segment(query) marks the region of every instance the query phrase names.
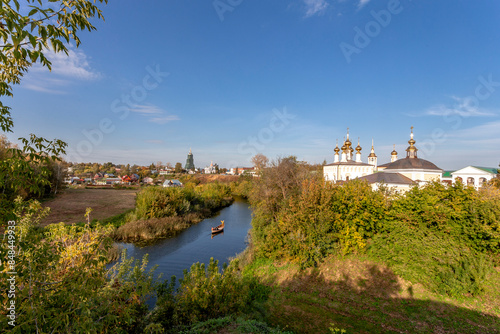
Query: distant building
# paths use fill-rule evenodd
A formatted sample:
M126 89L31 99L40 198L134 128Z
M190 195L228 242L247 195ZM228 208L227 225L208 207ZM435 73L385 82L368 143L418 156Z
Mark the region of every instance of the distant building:
M256 172L254 167L237 167L235 168L231 168L229 172L226 174L235 175L240 175L245 174L252 175L256 175Z
M454 171L450 170L446 170L442 172L441 182L444 184L451 185L453 183L452 174L450 174Z
M355 149L352 147L352 143L349 138L349 128L347 131L347 136L341 148L338 147L338 141L334 153L334 162L324 166L323 171L325 180L334 182L347 181L372 174L376 171L377 165L377 157L374 151L373 142L372 140L372 145L371 152L368 158L369 163L363 163L361 159L361 153L362 149L359 143L359 138L357 147ZM356 149L355 160L353 158L353 153Z
M347 137L341 149L338 148L338 142L335 151L334 163L330 164L324 166L323 172L325 180L335 182L347 181L358 178L367 181L375 189L384 184L389 187L393 187L397 190L405 191L413 185L421 185L433 181L441 181L443 170L431 162L423 159L418 158L415 143L413 131L413 127L411 127L411 137L408 142L410 146L406 150L407 153L406 158L399 159L395 148L391 153L391 162L383 165L377 166L377 157L374 152L373 141L370 155L368 157L368 163L361 162L361 148L358 141L358 146L355 148L356 152L356 157L353 161L353 151L352 144L349 138L349 132L347 132ZM342 154L339 160L339 153L342 149Z
M163 183L163 187L182 187L183 185L179 180L173 179L175 180L167 180Z
M166 167L165 169L160 169L159 174L160 175L168 175L173 174L175 173L175 169L173 168Z
M218 172L219 168L220 167L216 164L213 164L213 162L211 162L210 166L204 168L204 173L207 174L216 174Z
M194 169L195 169L194 160L194 158L191 149L190 150L187 157L186 162L185 169L188 171Z
M154 179L150 177L146 177L141 181L145 184L152 184L154 183Z
M381 166L384 173L398 173L407 177L421 185L429 182L436 181L441 182L443 170L431 162L417 157L418 150L415 145L416 142L413 137L413 127L411 127L411 139L407 142L411 145L406 150L407 154L406 158L400 159L396 159L392 162ZM393 151L390 156L394 156L395 151ZM397 158L397 153L395 155Z
M495 168L490 168L473 166L469 166L456 171L451 173L452 177L452 182L461 181L464 185L472 186L478 189L492 179L497 177L499 171Z

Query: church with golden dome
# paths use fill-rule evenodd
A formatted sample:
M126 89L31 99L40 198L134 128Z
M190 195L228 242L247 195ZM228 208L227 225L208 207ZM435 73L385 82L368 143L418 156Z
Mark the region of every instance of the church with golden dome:
M348 181L354 179L364 180L371 184L373 189L377 189L382 184L391 188L404 191L415 185L421 185L433 181L441 181L441 178L443 170L428 160L418 158L416 143L413 132L413 127L411 127L411 132L409 146L406 150L406 157L398 160L398 155L395 149L391 152L391 162L378 166L377 163L377 156L374 151L373 140L370 155L369 153L367 163L362 162L361 155L362 149L359 144L359 138L357 147L353 149L352 144L349 138L349 128L347 131L347 135L341 148L339 150L338 143L335 149L334 162L324 166L323 172L325 180L333 182L337 182ZM357 156L353 160L353 153L355 149ZM340 158L338 153L342 151Z
M349 137L349 130L348 128L346 137L341 148L338 147L338 141L335 149L334 162L324 166L324 180L336 182L341 181L346 181L368 175L372 174L375 172L377 164L377 158L374 152L373 145L372 146L372 152L369 157L369 163L363 163L361 159L361 153L362 149L359 143L359 138L357 147L354 149ZM352 157L355 150L355 158Z

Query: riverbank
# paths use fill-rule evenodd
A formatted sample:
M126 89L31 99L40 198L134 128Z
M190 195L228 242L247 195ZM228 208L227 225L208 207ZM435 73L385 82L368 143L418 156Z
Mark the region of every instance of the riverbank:
M150 242L154 240L170 237L172 237L191 226L200 222L204 219L214 216L222 209L232 204L234 200L233 198L224 198L219 205L209 209L205 208L197 212L192 212L182 215L157 218L142 219L130 221L117 228L112 235L113 239L120 242Z

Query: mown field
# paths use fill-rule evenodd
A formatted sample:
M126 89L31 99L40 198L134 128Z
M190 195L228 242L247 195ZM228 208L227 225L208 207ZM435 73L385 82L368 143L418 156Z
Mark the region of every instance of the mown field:
M91 214L91 220L95 219L100 220L115 216L135 207L135 198L138 190L120 189L99 189L69 188L55 198L42 203L51 209L49 215L41 222L42 226L54 223L64 222L70 224L81 222L85 220L84 216L87 208L91 207L93 210Z

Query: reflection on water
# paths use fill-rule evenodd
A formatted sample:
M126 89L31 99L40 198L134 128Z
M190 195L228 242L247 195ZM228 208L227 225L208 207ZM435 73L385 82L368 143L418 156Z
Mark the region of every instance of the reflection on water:
M163 273L163 279L169 279L173 274L178 278L182 278L184 269L189 269L192 264L197 262L208 263L211 257L219 261L220 266L224 262L228 263L229 259L242 252L246 247L246 237L251 226L251 211L247 201L237 200L230 206L224 209L216 216L206 219L182 232L175 237L161 240L153 244L142 247L131 244L121 244L127 251L127 257L133 257L140 260L145 254L149 254L148 268L158 264L156 274ZM221 219L225 221L224 232L212 235L211 228L220 224Z

